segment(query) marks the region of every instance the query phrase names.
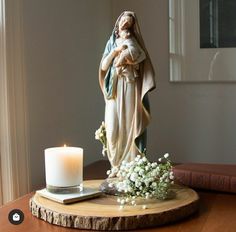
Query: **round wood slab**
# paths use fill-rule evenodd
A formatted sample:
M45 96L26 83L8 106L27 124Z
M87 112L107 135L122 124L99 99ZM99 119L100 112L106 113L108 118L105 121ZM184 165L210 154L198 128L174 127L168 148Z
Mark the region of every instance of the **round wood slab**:
M116 196L106 195L96 198L72 204L65 205L52 201L42 197L37 194L30 200L30 209L33 215L50 223L53 224L65 227L69 227L81 229L100 230L128 230L142 228L152 227L176 221L186 217L195 212L198 208L198 204L199 198L196 192L192 189L177 185L172 188L175 195L172 199L163 201L154 199L150 200L138 200L136 206L125 206L124 209L120 209ZM85 187L99 188L100 184L105 180L91 180L83 182Z

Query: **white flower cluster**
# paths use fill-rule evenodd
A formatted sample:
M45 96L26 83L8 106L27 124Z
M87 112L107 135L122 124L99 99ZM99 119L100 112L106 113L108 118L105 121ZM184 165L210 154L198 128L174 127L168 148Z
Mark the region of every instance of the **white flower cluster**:
M103 156L105 156L107 151L107 143L106 134L106 130L104 120L98 130L96 130L95 135L95 139L100 141L102 143L103 147L102 152Z
M172 171L172 167L171 163L169 159L169 155L168 153L158 160L162 163L149 162L145 156L137 156L134 161L128 162L123 161L117 173L118 180L113 181L115 182L110 182L110 186L115 185L116 189L121 193L121 197L118 198L118 202L119 202L121 206L130 203L131 205L135 205L135 199L138 197L146 198L146 199L150 198L167 199L168 195L171 184L173 184L174 176ZM107 172L109 175L113 170Z

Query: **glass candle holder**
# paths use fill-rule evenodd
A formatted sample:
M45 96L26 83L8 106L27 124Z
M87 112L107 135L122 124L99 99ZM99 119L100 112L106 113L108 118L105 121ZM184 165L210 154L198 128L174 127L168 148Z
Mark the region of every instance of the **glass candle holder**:
M45 161L46 183L46 187L49 192L56 193L70 193L79 192L83 190L83 149L78 147L67 147L57 147L45 149Z

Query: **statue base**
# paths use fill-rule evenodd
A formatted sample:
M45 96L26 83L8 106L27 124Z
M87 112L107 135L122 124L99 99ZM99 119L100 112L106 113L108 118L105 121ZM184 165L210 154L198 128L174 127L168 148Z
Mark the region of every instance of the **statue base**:
M104 182L103 181L99 187L99 190L106 194L111 195L116 195L114 196L120 195L120 191L119 193L118 191L114 185L111 188L109 185L110 183L115 182L117 178L107 178Z

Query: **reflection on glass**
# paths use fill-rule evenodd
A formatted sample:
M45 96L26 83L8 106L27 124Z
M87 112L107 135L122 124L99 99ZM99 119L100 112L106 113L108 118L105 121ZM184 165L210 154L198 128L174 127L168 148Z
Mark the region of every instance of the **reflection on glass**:
M236 0L200 0L200 47L205 48L236 47Z
M171 79L175 79L180 80L183 75L182 71L184 52L184 29L183 24L184 20L184 1L182 0L169 0L169 36L170 62L170 73Z
M235 63L236 57L236 48L231 48L235 42L236 45L236 9L236 0L169 0L169 31L170 81L236 81L236 67ZM203 48L212 48L210 49L201 49ZM204 11L208 13L204 15ZM231 6L232 9L228 11ZM226 2L228 4L222 4Z

